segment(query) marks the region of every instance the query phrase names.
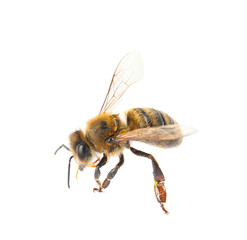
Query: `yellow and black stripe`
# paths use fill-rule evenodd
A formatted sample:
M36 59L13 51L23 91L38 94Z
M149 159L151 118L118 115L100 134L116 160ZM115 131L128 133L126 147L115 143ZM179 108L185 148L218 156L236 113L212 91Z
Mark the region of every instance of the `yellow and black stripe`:
M161 111L151 108L133 108L126 112L127 124L128 130L131 131L141 128L157 127L167 125L173 124L177 124L177 122L167 114ZM167 140L161 141L158 143L156 142L155 144L151 141L147 141L148 144L153 144L155 145L159 147L166 148L170 148L179 145L182 141L182 139L176 139L174 140Z
M164 125L175 124L176 124L176 121L167 114L161 111L151 108L133 108L126 112L127 122L128 129L131 131L136 129L150 127L156 127Z

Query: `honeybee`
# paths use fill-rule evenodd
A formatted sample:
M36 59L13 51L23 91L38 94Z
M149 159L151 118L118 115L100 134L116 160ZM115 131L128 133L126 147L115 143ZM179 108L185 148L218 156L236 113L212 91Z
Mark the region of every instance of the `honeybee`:
M126 117L126 121L121 120L118 114L113 114L111 111L113 107L122 97L128 88L143 77L144 73L142 60L140 56L137 52L131 52L124 56L118 65L115 71L108 91L99 113L97 116L88 121L85 131L79 129L69 135L69 147L62 145L56 150L55 154L63 147L73 153L69 160L68 171L68 187L70 187L69 181L70 177L70 162L73 157L78 166L76 177L79 170L81 171L87 167L95 167L94 177L98 187L92 190L102 192L103 189L107 188L124 162L124 157L123 152L126 148L136 155L150 159L152 162L154 181L154 191L158 202L165 213L169 214L164 205L166 201L165 177L156 159L151 154L138 150L130 145L131 141L138 141L164 148L169 148L177 146L182 142L183 137L187 136L195 132L194 128L178 125L176 121L167 114L161 111L151 108L133 108L125 112ZM107 162L109 158L114 155L119 156L119 162L108 174L102 184L99 178L101 174L100 170ZM102 154L102 159L94 159L95 153ZM94 164L99 161L97 165Z

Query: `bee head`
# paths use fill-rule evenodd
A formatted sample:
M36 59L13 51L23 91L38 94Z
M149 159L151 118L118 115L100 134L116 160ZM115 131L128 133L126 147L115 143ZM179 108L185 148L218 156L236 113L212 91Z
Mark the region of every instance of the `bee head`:
M70 149L73 155L73 156L79 167L79 171L80 169L81 171L86 167L91 165L92 153L89 144L88 144L83 132L80 130L78 130L69 135L69 139Z

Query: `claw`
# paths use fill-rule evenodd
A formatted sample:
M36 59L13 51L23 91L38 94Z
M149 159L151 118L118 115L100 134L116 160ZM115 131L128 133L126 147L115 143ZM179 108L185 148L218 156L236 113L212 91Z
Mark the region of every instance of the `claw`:
M93 188L93 192L97 191L98 192L103 192L102 189L103 188Z
M165 202L166 204L166 190L164 185L164 181L158 182L160 181L156 181L154 187L155 195L157 200L160 204L162 209L165 213L166 214L168 215L170 213L165 209L164 204Z
M97 185L98 183L98 188L93 188L93 192L97 191L98 192L102 192L102 187L101 183L99 179L96 179Z

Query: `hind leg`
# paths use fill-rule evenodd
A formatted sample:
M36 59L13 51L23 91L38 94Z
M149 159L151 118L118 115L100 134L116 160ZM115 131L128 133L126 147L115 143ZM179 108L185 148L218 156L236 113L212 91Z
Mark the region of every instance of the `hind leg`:
M145 157L150 159L152 162L153 170L154 182L155 180L154 187L155 195L157 199L157 200L160 204L163 211L167 214L170 213L165 209L164 204L165 202L166 204L166 194L165 183L165 179L162 171L159 166L157 161L152 155L136 149L132 147L130 147L131 152L139 156Z

